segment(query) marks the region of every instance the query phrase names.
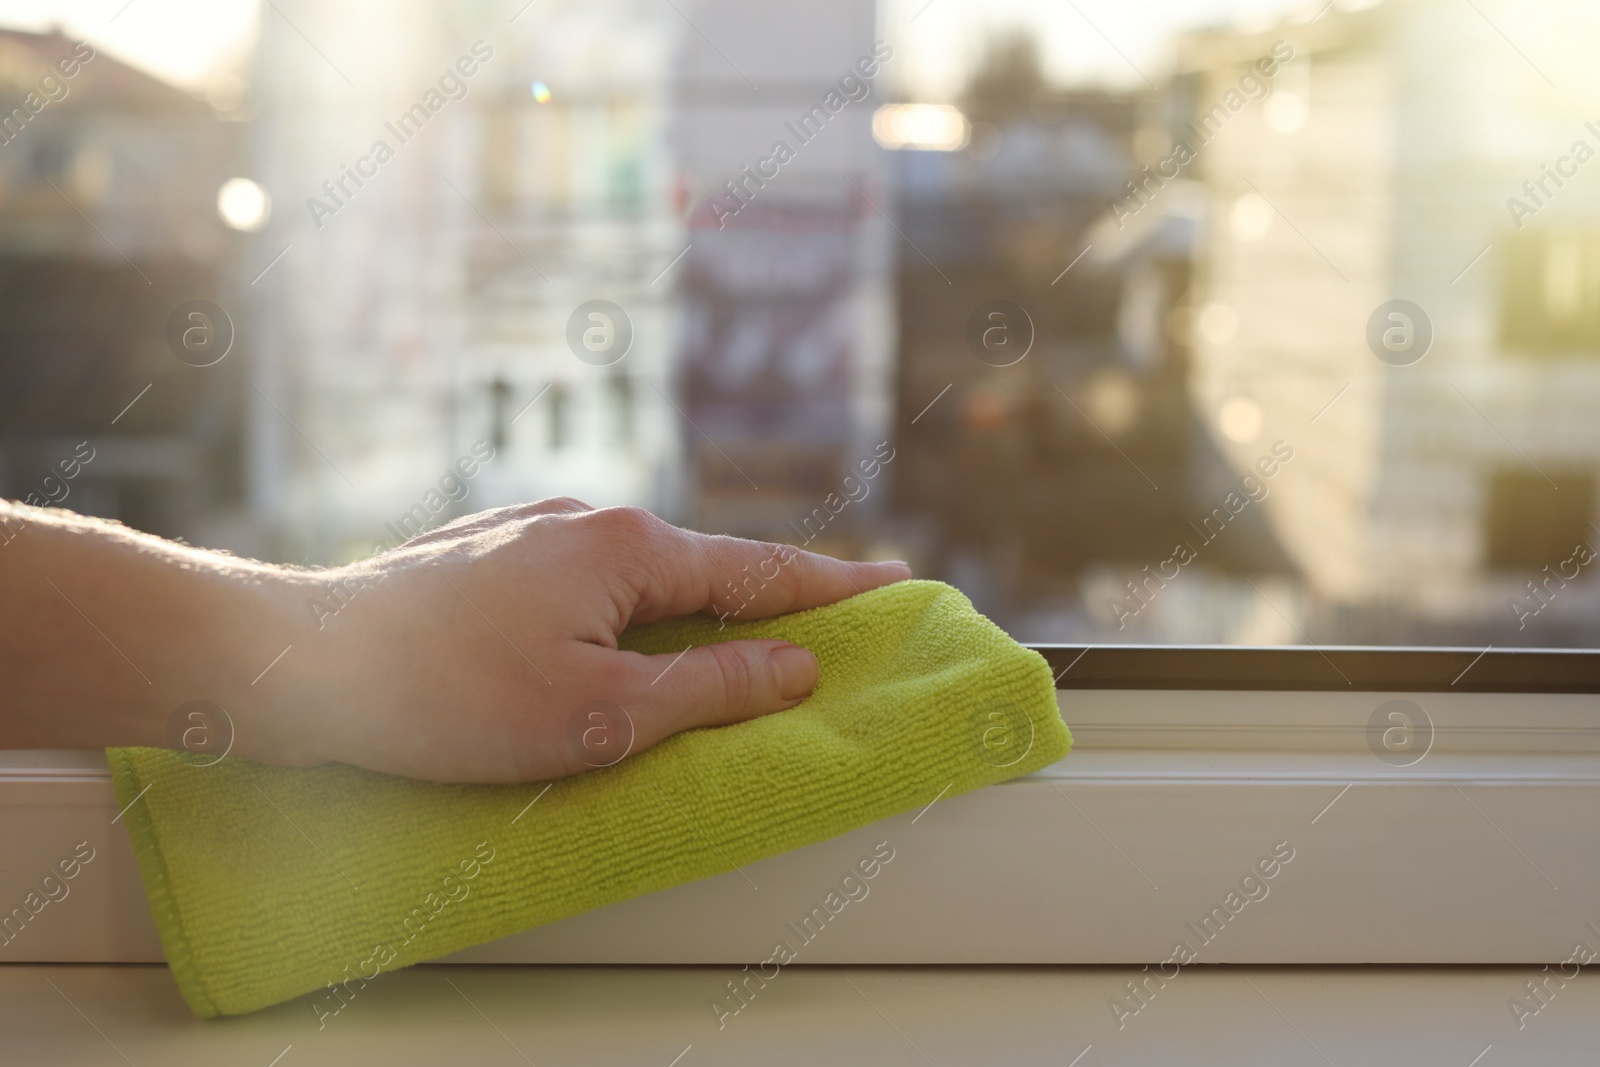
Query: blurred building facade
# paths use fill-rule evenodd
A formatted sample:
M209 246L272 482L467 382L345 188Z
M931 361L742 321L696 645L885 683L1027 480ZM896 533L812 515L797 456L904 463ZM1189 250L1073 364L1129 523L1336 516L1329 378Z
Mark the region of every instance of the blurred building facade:
M924 573L954 582L1015 633L1033 640L1230 640L1256 633L1248 585L1226 574L1286 575L1292 570L1260 514L1246 513L1150 614L1132 592L1163 561L1234 475L1193 416L1191 337L1177 326L1187 315L1207 210L1197 186L1177 189L1130 224L1107 219L1107 205L1128 187L1150 115L1168 109L1165 92L1065 91L1045 84L1028 40L999 38L961 101L973 129L962 150L893 152L896 197L907 246L901 253L897 431L907 447L895 500ZM985 337L1002 343L986 352Z
M671 54L679 30L649 4L536 2L521 12L421 3L287 4L264 14L257 68L256 163L281 208L254 248L259 355L252 392L252 503L262 524L278 535L283 555L321 563L350 558L473 510L547 496L579 495L597 506L635 502L660 508L671 500L677 451L670 406L644 383L668 380L673 329L671 287L651 282L682 245L665 136ZM607 299L625 312L613 329L621 353L582 361L568 343L568 324L580 304ZM366 26L385 25L384 48L370 48Z
M198 369L179 360L164 341L166 320L175 307L190 299L218 299L230 284L229 265L237 238L216 215L217 189L238 167L242 130L201 101L64 35L0 31L0 450L0 495L111 518L169 536L192 533L219 515L236 511L243 494L240 371L237 363Z
M1592 84L1552 93L1543 73L1482 20L1462 19L1450 5L1423 0L1345 11L1260 32L1197 34L1184 41L1178 87L1183 121L1200 121L1277 42L1292 42L1293 56L1272 80L1271 95L1238 110L1194 162L1213 217L1197 267L1194 402L1202 423L1238 470L1247 468L1263 441L1285 438L1297 455L1263 507L1320 607L1303 619L1314 640L1562 644L1594 638L1600 601L1579 545L1600 545L1595 516L1600 427L1588 414L1600 406L1600 190L1575 160L1600 150L1600 101ZM1223 408L1241 398L1260 406L1258 440L1232 441L1220 430ZM1379 307L1400 298L1423 309L1394 320ZM1389 329L1393 346L1417 345L1380 359ZM1544 178L1558 163L1566 177ZM1194 136L1176 122L1170 134Z
M881 85L892 76L895 48L875 36L876 6L863 0L833 0L811 5L706 0L683 10L706 33L687 36L674 83L674 156L683 176L689 227L680 278L682 313L678 381L684 416L686 520L699 528L793 543L844 554L864 551L868 518L880 515L894 471L876 458L889 440L894 327L891 288L896 251L883 209L883 162L870 133L873 110L885 100Z
M873 251L875 178L867 101L810 113L874 49L872 4L845 0L799 12L782 5L536 2L516 13L428 4L285 5L264 15L257 74L256 163L280 208L251 253L263 275L252 287L259 355L252 384L252 504L291 558L334 561L479 508L556 495L576 495L595 505L636 503L702 528L776 538L825 499L856 454L868 455L887 420L888 318L886 253ZM494 454L464 488L434 484L480 441ZM366 22L388 25L385 49L356 48ZM770 161L780 139L795 158ZM788 130L810 120L806 141Z

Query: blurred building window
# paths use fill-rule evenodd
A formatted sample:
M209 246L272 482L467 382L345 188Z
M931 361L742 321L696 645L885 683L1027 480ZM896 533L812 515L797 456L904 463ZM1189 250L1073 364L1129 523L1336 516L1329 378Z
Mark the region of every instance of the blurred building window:
M482 167L484 194L491 204L503 210L516 200L517 113L513 105L505 102L497 102L484 108L484 128L482 142Z
M607 396L610 419L611 441L619 450L625 450L632 445L634 436L634 392L631 378L623 374L616 374L607 379Z
M1485 514L1485 567L1492 571L1537 572L1541 568L1568 558L1579 543L1592 543L1596 478L1590 473L1550 471L1551 481L1531 470L1502 470L1489 474Z
M615 213L627 215L639 212L644 207L644 180L643 139L645 127L641 110L630 102L611 106L607 112L606 173L605 177L608 208Z
M558 451L566 447L570 442L571 437L570 416L570 389L566 384L558 381L550 386L548 400L548 446L551 451Z
M1503 343L1514 352L1546 355L1577 352L1600 353L1600 231L1567 230L1559 232L1533 232L1515 235L1509 244L1503 286L1501 327Z
M71 147L65 138L52 132L40 131L40 135L35 138L27 155L28 178L37 184L47 181L60 182L65 178L71 158Z
M489 390L491 406L490 442L497 451L504 448L509 438L509 427L507 416L513 390L511 385L503 376L498 376L489 383Z

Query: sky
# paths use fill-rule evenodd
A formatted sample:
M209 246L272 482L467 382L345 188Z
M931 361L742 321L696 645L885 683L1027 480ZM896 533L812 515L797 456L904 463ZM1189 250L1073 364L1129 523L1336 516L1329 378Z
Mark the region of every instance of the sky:
M1046 73L1059 84L1133 87L1147 77L1156 84L1171 67L1173 38L1181 31L1210 25L1267 26L1293 14L1313 15L1325 0L880 0L881 33L897 43L897 67L903 80L898 87L909 98L939 102L954 101L989 37L1016 27L1031 30L1039 42Z
M101 51L182 87L196 90L208 87L220 71L242 71L240 62L252 46L256 32L258 5L256 0L0 0L0 26L43 33L56 25L69 36L85 39Z
M881 35L896 43L901 92L913 99L948 102L957 96L986 39L994 32L1019 27L1037 32L1049 75L1063 84L1135 85L1143 72L1156 82L1169 62L1172 36L1183 29L1220 22L1274 21L1284 13L1304 10L1317 0L880 0ZM124 61L183 87L202 89L222 70L239 70L253 43L262 7L257 0L0 0L0 26L41 31L55 24Z

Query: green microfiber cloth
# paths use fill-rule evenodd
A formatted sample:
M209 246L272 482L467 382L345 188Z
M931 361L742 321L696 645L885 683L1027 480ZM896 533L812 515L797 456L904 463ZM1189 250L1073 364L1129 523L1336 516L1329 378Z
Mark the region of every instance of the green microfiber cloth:
M376 974L435 958L595 908L716 874L1049 765L1066 755L1072 740L1057 711L1052 676L1043 658L1015 643L947 585L909 580L811 611L719 629L716 620L696 616L627 631L622 646L656 655L732 638L782 638L813 650L822 670L815 694L795 709L743 723L682 733L614 765L546 784L444 786L340 766L280 768L146 748L108 749L108 758L167 959L186 1001L199 1016L249 1012L318 989L329 1013Z

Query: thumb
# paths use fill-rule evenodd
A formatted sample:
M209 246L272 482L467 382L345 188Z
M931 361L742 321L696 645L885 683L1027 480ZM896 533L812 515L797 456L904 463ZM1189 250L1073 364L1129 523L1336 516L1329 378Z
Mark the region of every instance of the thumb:
M816 657L805 648L778 640L736 640L692 648L681 654L648 657L652 680L641 695L639 731L645 744L681 730L734 723L794 707L810 695L820 677Z

